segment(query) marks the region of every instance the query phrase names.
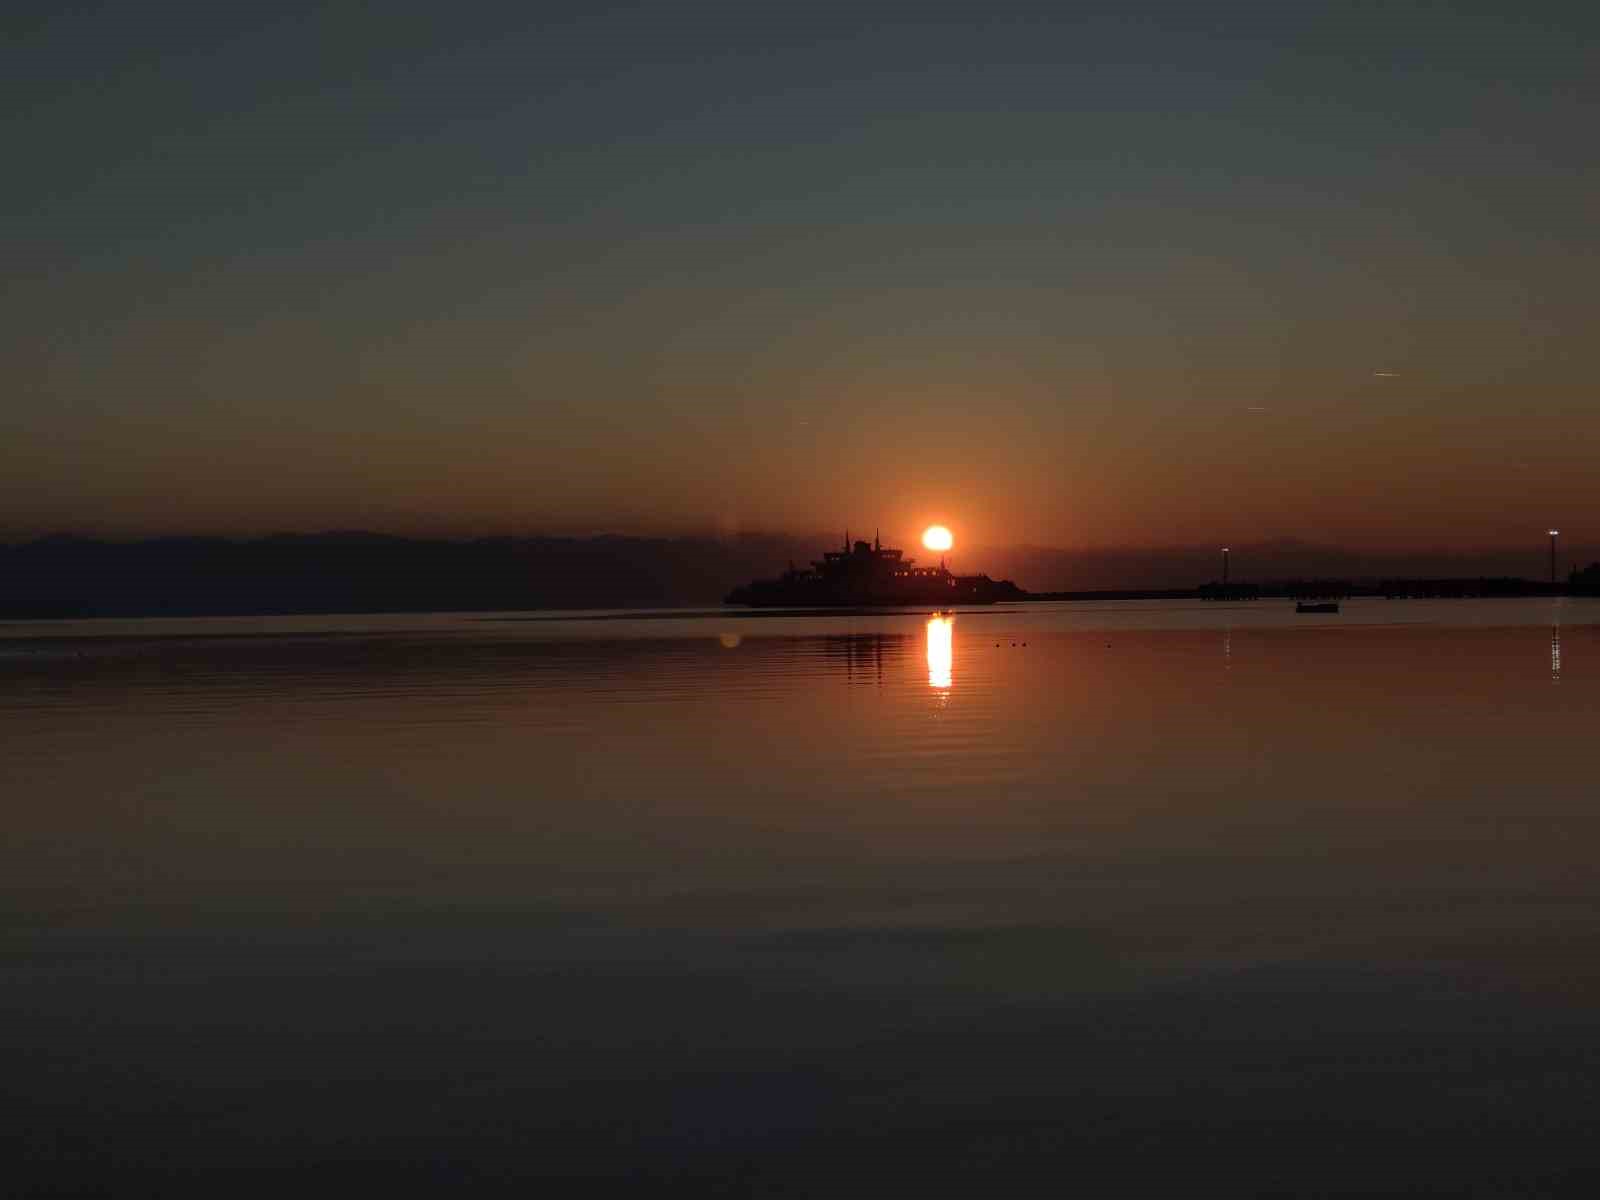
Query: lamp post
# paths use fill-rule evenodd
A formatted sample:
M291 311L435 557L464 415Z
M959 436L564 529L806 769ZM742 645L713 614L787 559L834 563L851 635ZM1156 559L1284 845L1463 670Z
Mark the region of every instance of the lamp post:
M1556 583L1556 562L1558 529L1551 529L1548 531L1550 540L1550 582L1553 588Z
M1221 551L1222 555L1222 581L1224 586L1227 586L1229 581L1229 547L1223 547Z

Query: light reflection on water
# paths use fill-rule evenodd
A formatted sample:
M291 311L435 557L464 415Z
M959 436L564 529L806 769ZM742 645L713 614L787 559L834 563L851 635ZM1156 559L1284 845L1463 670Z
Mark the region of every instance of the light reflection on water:
M1566 796L1589 773L1583 754L1594 703L1592 606L1569 600L1553 626L1548 604L1528 626L1492 627L1493 602L1404 609L1445 615L1438 624L1293 624L1269 609L1218 605L1210 631L1186 628L1195 615L1177 608L1179 629L1085 628L1077 610L992 610L946 614L881 614L753 620L739 628L682 618L500 623L460 617L401 631L382 618L366 631L225 637L213 622L151 624L163 636L141 638L124 622L112 637L10 642L0 664L0 715L11 733L0 776L6 794L47 798L17 812L15 835L0 853L0 879L75 902L134 867L178 892L281 871L406 877L416 863L447 859L430 881L471 890L493 873L465 871L471 857L540 864L537 878L575 880L620 863L651 878L745 875L751 862L861 856L1029 855L1063 849L1114 856L1178 844L1212 855L1207 822L1241 821L1242 836L1295 839L1365 840L1368 828L1338 815L1387 802L1418 836L1447 795L1493 808L1509 762L1548 797ZM106 871L67 882L85 844L102 846ZM287 838L283 857L226 865ZM1541 659L1544 693L1527 692L1530 651ZM1287 806L1310 806L1297 831L1278 823ZM1457 812L1444 821L1453 838L1464 830Z
M869 1115L892 1109L907 1132L894 1163L993 1162L993 1129L1103 1130L1107 1095L1129 1135L1112 1156L1123 1173L1203 1119L1190 1151L1236 1129L1235 1162L1293 1126L1283 1098L1303 1096L1303 1161L1320 1160L1331 1117L1349 1140L1387 1120L1391 1148L1438 1129L1438 1152L1417 1156L1429 1188L1489 1131L1536 1127L1483 1097L1534 1096L1545 1129L1589 1129L1591 1097L1570 1085L1574 1066L1600 1060L1600 892L1591 863L1600 835L1590 749L1600 703L1595 606L1570 600L1561 608L1466 603L1350 606L1360 620L1298 620L1280 607L1036 609L786 618L637 618L521 622L442 617L308 622L282 632L168 623L63 641L10 639L0 660L0 792L9 802L0 855L0 1098L39 1128L99 1137L112 1111L140 1114L119 1154L186 1162L195 1137L250 1097L234 1152L314 1155L351 1121L415 1142L499 1129L509 1145L647 1172L659 1153L725 1170L727 1145L789 1148L779 1184L811 1163L854 1161ZM619 1118L657 1138L646 1151L612 1137ZM1557 1161L1530 1141L1517 1161Z
M926 625L926 652L929 687L948 691L952 686L954 616L936 614L929 618Z

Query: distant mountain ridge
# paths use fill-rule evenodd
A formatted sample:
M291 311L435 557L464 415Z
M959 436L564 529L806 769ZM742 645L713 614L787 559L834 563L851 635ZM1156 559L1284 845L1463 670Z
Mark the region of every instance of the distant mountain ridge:
M1301 578L1334 578L1354 581L1393 578L1524 578L1537 581L1549 578L1548 544L1535 537L1526 551L1495 548L1466 551L1429 550L1375 553L1288 538L1230 546L1230 578L1235 581L1262 581ZM998 577L1010 577L1032 592L1130 588L1189 588L1222 576L1221 546L1211 547L1068 549L1025 546L976 547L960 557L968 564ZM1594 562L1600 555L1600 547L1560 547L1557 576L1566 579L1569 568Z
M805 552L793 538L765 537L659 539L608 535L593 538L505 537L474 539L420 539L357 531L279 535L246 540L179 536L119 542L60 534L0 549L0 616L12 618L233 615L279 613L450 611L669 606L718 602L731 586L756 574L781 570L788 558Z
M470 539L422 539L362 531L334 531L253 538L172 537L119 541L56 535L0 548L0 616L12 619L82 617L663 607L718 604L731 588L813 559L838 538L755 533L723 537L501 537ZM1220 576L1220 551L1201 548L1073 550L1033 547L958 547L949 558L953 569L1010 579L1034 592L1128 588L1191 588ZM1329 578L1547 576L1548 560L1533 552L1486 551L1472 554L1368 555L1292 541L1233 546L1230 572L1234 581L1316 577ZM1600 555L1582 549L1562 555L1561 578L1570 564L1587 563Z

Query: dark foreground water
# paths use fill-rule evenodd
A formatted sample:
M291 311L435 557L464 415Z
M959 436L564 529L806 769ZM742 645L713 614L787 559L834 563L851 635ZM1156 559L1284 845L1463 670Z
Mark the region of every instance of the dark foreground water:
M1287 605L1122 604L911 615L520 619L413 617L28 624L0 628L0 1136L6 1194L225 1195L317 1186L388 1193L444 1187L570 1194L632 1180L643 1195L1039 1194L1590 1194L1600 1181L1594 1135L1600 1104L1600 603L1370 601L1332 617L1296 617Z

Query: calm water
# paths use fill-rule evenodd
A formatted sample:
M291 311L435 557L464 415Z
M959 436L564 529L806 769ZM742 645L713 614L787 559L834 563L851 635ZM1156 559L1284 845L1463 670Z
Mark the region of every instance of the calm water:
M539 1179L735 1195L880 1195L903 1187L1135 1193L1207 1183L1231 1194L1588 1194L1600 1178L1589 1144L1600 1094L1600 789L1593 750L1600 711L1600 603L1539 601L1349 602L1338 617L1296 616L1288 603L1074 605L915 615L549 614L10 624L1 628L0 1094L25 1191L148 1193L301 1185L526 1187Z

